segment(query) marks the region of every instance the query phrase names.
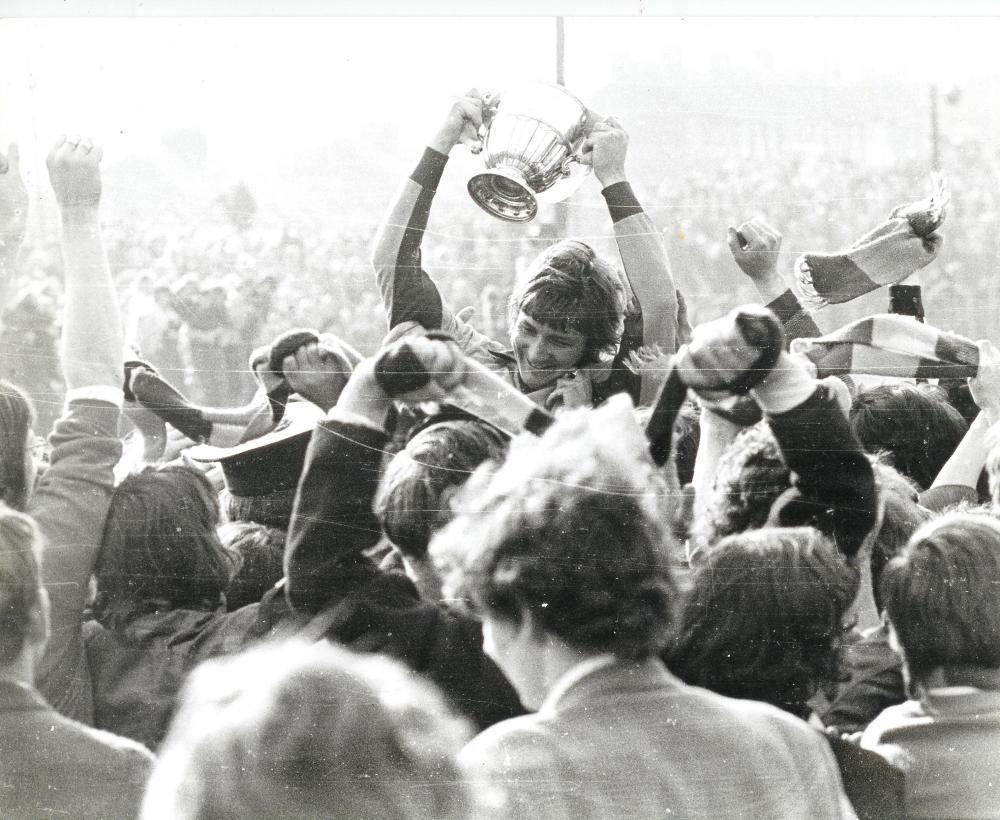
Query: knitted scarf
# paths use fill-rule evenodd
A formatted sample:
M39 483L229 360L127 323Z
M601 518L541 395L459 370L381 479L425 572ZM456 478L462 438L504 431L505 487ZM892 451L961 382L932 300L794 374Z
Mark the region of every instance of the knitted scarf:
M890 314L880 314L853 322L825 336L814 338L801 338L791 341L791 351L805 356L815 364L818 378L851 374L864 374L919 379L964 378L977 376L980 351L975 343L965 338L930 327L911 318Z
M795 262L794 276L796 289L804 302L814 310L829 304L847 302L882 286L899 282L929 263L935 258L943 240L941 236L934 233L944 221L949 197L942 174L932 174L933 193L925 199L893 209L889 219L859 239L847 250L833 254L806 253Z

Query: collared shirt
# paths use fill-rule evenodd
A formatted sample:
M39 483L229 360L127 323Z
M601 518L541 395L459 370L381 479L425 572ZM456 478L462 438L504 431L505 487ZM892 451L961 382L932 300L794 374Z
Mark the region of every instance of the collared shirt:
M604 653L586 658L566 671L549 690L539 708L539 712L553 711L558 702L577 682L599 670L612 665L617 660L615 655L611 653Z

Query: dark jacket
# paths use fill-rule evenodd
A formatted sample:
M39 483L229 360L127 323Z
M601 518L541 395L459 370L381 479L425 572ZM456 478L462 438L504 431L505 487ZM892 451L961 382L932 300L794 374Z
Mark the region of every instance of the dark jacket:
M113 620L107 619L107 628L96 620L84 624L84 636L93 689L94 726L140 742L155 751L164 738L177 705L178 694L188 673L201 661L240 651L267 634L271 625L261 604L253 604L230 613L221 606L215 610L200 610L157 608L155 601Z
M380 652L396 658L438 685L456 710L471 718L480 729L523 712L516 694L495 664L483 652L480 622L472 618L421 598L414 584L403 573L382 571L364 552L379 541L381 529L371 507L379 479L383 450L389 438L383 430L330 418L318 424L310 443L290 525L285 557L287 593L294 610L321 617L320 626L328 638L359 651Z

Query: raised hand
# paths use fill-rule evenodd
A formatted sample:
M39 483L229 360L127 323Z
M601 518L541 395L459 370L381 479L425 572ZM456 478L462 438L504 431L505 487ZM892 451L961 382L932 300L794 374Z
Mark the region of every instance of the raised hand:
M700 325L693 330L692 341L678 352L676 362L682 381L689 387L700 393L736 393L743 392L763 380L773 368L783 350L783 336L777 319L771 312L758 306L749 305L734 310L725 317Z
M479 134L479 130L483 123L484 96L477 90L473 88L462 97L455 99L435 138L429 143L430 147L444 154L448 154L453 147L460 142L478 151L482 144Z
M742 223L738 228L729 227L727 231L727 242L734 259L743 273L753 281L765 301L771 301L787 289L777 270L778 258L782 242L782 234L759 218Z
M441 400L453 389L464 381L467 371L466 359L454 341L417 336L402 339L386 347L374 358L366 359L356 366L337 403L336 411L362 417L378 427L386 427L394 399L416 402Z
M352 365L342 351L328 340L304 344L293 353L282 360L282 370L292 390L318 406L326 412L336 404L353 370Z
M53 190L64 217L71 211L96 211L100 202L102 187L99 166L103 153L102 149L93 145L89 139L73 135L68 137L61 137L48 155L46 162Z
M615 118L609 117L594 123L581 148L580 163L592 165L596 177L604 188L626 180L625 165L629 140L628 134Z
M374 373L377 382L387 395L399 400L411 402L440 401L447 397L448 393L463 382L468 371L464 354L453 340L423 336L404 338L384 349L375 360Z
M21 175L18 145L11 142L6 155L0 153L0 243L4 246L19 246L24 234L27 222L29 199L27 190Z
M556 382L556 386L545 401L546 408L550 410L559 410L593 406L592 389L592 382L586 372L574 371L559 377Z

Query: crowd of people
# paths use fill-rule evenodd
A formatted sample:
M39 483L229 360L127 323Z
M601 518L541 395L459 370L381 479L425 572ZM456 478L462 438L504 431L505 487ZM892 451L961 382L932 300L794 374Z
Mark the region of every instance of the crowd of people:
M5 817L273 818L1000 817L1000 451L991 449L1000 421L1000 350L901 316L875 316L825 338L796 292L780 251L784 226L734 213L717 242L753 300L728 312L711 312L711 293L688 289L672 247L627 171L628 133L614 118L592 123L580 152L598 180L617 259L572 236L496 248L487 235L461 252L470 271L504 271L447 285L426 229L453 150L479 141L485 99L474 90L454 100L372 237L305 239L292 229L265 243L248 226L253 197L235 191L233 233L141 236L101 225L101 149L77 134L60 138L46 162L62 225L57 245L22 246L30 215L16 145L0 156L0 278L7 286L3 338L9 362L0 395L0 813ZM811 268L815 289L851 298L939 260L946 205L934 199L895 211L863 247ZM855 238L817 213L828 249L847 248ZM767 178L774 190L800 197L806 173ZM692 221L706 204L689 180ZM33 290L18 290L24 271L38 272Z

